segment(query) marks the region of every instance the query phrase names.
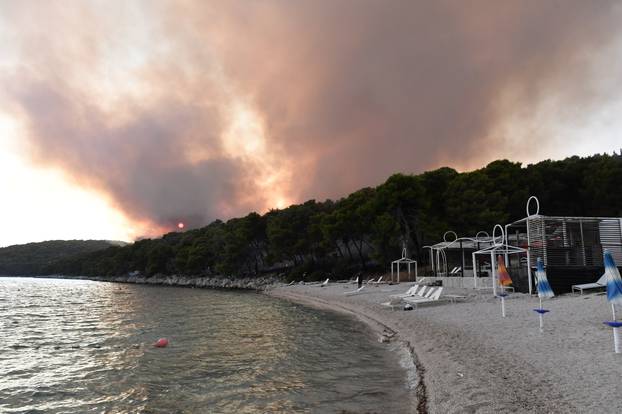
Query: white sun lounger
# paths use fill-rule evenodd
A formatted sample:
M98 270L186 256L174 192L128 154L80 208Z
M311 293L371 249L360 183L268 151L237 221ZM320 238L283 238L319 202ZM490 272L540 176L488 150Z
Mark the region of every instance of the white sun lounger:
M316 286L323 287L327 286L329 282L329 278L328 277L325 281L318 285L314 285Z
M418 290L420 286L419 285L415 285L410 288L404 293L390 295L391 298L400 298L412 296L416 295Z
M374 282L374 281L369 282L369 283L374 284L380 284L382 282L383 276L382 276L380 277L379 277L377 281Z
M423 297L427 290L428 290L428 286L424 286L426 285L422 286L420 290L416 293L416 296L421 297Z
M607 282L607 275L605 272L596 282L592 283L582 284L576 285L572 285L571 288L572 292L579 291L581 295L583 294L583 290L595 289L600 288L606 288Z
M419 305L424 304L438 302L442 293L443 288L441 287L436 289L432 288L424 298L403 298L403 302L404 301L416 307ZM432 292L430 295L430 291Z
M359 288L353 291L344 292L344 295L348 296L355 295L360 293L364 293L362 291L365 287L365 285L364 285Z

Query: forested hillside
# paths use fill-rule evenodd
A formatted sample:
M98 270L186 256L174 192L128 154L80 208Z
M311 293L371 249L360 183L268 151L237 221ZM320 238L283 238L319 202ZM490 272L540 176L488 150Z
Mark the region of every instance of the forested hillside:
M58 240L10 246L0 249L0 275L35 275L45 273L50 264L56 262L65 258L90 253L108 248L121 242L114 242L99 240L78 240L62 241Z
M419 258L424 244L438 242L446 230L453 230L459 235L474 235L482 229L491 232L494 224L508 222L525 216L525 202L531 194L540 197L541 214L589 216L622 216L622 156L598 155L586 158L573 157L560 161L545 161L525 167L506 160L495 161L484 168L461 174L450 168L442 168L417 175L395 174L378 187L361 189L340 200L320 202L313 200L262 215L254 213L227 221L216 221L202 228L181 233L170 233L159 239L139 241L124 247L114 247L59 261L47 267L47 273L95 275L120 275L137 270L147 276L157 274L250 276L265 272L282 272L294 279L306 273L308 278L318 278L329 272L345 277L361 270L386 269L389 262L399 256L403 244L407 245L411 256Z

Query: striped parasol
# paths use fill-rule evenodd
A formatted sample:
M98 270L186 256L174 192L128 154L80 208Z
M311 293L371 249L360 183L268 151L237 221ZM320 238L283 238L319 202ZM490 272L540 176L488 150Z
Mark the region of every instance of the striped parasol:
M551 298L555 296L553 291L551 288L547 278L542 259L538 256L537 261L536 277L537 283L537 289L539 298Z
M615 305L622 305L622 279L610 251L605 250L604 255L605 274L607 277L607 301L611 304L613 316L613 320L604 323L613 328L614 344L614 353L620 353L620 339L619 330L622 326L621 322L616 321L616 312Z
M618 269L611 254L608 250L605 250L604 255L605 274L607 275L607 301L613 305L622 305L622 279Z
M554 293L550 286L544 269L544 265L542 259L538 256L537 261L536 275L538 296L539 297L540 307L533 310L539 314L539 322L540 332L543 332L544 323L543 318L544 314L548 313L550 311L542 308L542 298L550 298L554 297Z

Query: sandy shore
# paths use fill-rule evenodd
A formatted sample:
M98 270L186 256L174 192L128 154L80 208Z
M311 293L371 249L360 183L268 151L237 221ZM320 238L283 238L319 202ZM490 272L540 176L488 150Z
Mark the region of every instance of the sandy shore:
M622 354L613 354L612 330L601 322L611 319L611 309L602 293L579 296L564 295L545 302L544 307L552 311L546 315L544 333L539 332L537 315L532 309L538 307L538 298L513 293L506 302L507 317L502 319L499 301L488 291L446 289L445 293L464 294L469 296L463 303L443 303L410 311L392 310L381 305L391 294L404 292L412 284L369 286L365 294L345 297L344 292L352 290L354 285L334 283L324 287L305 285L283 286L268 290L269 295L357 316L378 332L389 329L398 334L393 338L411 345L422 380L416 391L419 401L418 412L449 413L622 413Z

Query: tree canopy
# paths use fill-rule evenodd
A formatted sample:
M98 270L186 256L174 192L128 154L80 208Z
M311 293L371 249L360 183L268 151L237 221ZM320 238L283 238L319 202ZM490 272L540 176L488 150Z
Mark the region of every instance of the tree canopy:
M263 214L253 213L225 222L218 220L202 228L179 233L169 233L158 239L138 241L123 247L118 246L63 258L47 265L44 270L49 273L112 276L138 271L147 277L157 274L250 276L264 273L283 273L291 278L318 279L331 272L345 278L361 270L385 269L391 261L400 255L402 246L407 246L411 257L425 261L427 256L422 254L422 246L439 241L445 231L452 230L461 235L474 235L481 230L491 231L493 226L524 217L526 199L535 194L541 201L542 213L550 215L605 216L622 216L622 157L617 155L596 155L589 157L573 157L560 161L548 160L526 166L505 160L494 161L482 169L461 173L446 167L416 175L396 174L377 187L361 189L339 200L309 201Z

